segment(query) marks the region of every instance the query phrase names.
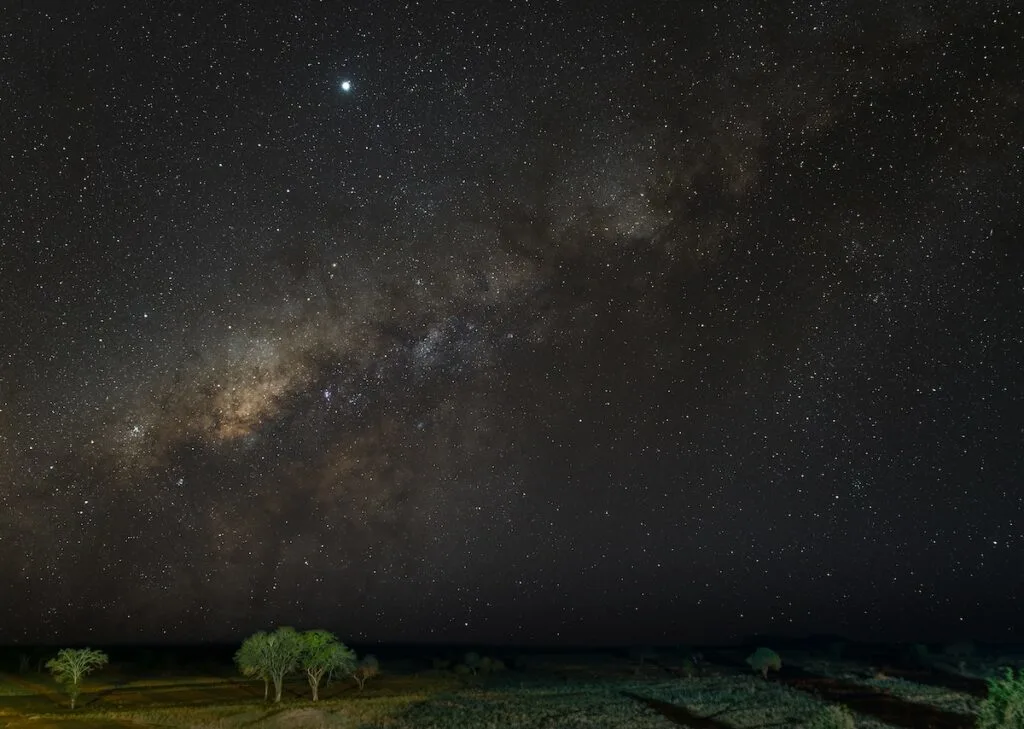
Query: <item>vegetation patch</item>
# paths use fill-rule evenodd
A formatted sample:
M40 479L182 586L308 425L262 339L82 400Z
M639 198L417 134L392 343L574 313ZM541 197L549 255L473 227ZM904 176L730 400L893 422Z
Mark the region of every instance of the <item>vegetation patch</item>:
M769 726L797 727L816 719L831 704L780 684L746 676L696 678L684 681L669 681L636 686L633 690L638 694L677 706L682 706L694 715L715 720L740 729ZM889 726L881 722L865 716L855 716L855 726L865 729Z
M977 714L981 703L980 699L967 693L943 687L888 675L881 671L874 671L851 662L838 662L819 660L808 660L801 665L804 669L817 675L838 679L848 683L862 686L907 702L919 704L945 712L972 716Z

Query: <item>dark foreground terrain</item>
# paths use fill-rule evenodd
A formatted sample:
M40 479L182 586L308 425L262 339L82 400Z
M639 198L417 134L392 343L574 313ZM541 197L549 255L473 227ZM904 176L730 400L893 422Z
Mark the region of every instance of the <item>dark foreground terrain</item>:
M928 655L896 646L791 646L778 647L784 665L764 678L744 663L751 648L614 650L577 652L495 651L485 670L468 668L461 650L398 648L379 651L383 671L361 690L349 677L336 678L321 689L319 702L311 702L308 685L297 675L286 683L282 704L264 703L262 682L242 678L231 664L232 647L110 649L111 665L87 679L76 710L71 710L59 686L41 669L47 650L12 649L0 667L0 726L15 729L129 727L269 727L283 729L331 727L410 729L417 727L586 727L632 729L799 726L832 704L850 709L858 727L931 727L935 729L971 728L987 686L985 679L997 676L1001 666L1024 664L1024 654L1006 650L968 656Z

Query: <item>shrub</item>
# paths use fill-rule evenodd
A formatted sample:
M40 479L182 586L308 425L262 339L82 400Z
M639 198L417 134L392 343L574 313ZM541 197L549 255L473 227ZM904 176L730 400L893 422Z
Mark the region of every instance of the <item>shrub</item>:
M855 729L855 721L852 714L847 707L840 705L831 705L826 707L804 724L805 729Z
M364 687L367 680L378 675L380 671L380 667L378 659L373 655L368 655L361 659L354 669L351 674L356 683L361 691Z
M989 679L988 684L988 698L983 701L980 708L977 725L978 729L1024 729L1024 668L1015 676L1012 668L1007 668L1003 679Z
M763 647L760 647L745 660L755 671L759 671L766 679L769 669L777 671L781 670L782 662L780 656L771 649Z

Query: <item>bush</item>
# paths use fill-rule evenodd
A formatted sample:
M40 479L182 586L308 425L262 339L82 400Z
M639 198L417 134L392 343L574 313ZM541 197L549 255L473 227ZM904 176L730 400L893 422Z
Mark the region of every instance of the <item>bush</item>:
M380 673L380 665L378 659L373 655L368 655L361 659L351 674L361 691L363 689L367 680L376 676Z
M1007 668L1003 679L989 679L988 684L988 698L981 703L977 725L978 729L1024 729L1024 668L1015 676L1012 668Z
M804 725L805 729L855 729L855 721L852 714L847 707L840 705L831 705L823 709Z
M745 660L755 671L759 671L766 679L769 669L777 671L781 670L782 662L780 656L771 649L763 647L760 647Z

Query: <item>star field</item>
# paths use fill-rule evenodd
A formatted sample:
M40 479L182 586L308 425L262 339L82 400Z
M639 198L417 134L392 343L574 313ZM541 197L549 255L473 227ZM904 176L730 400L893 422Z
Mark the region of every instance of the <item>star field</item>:
M754 633L838 633L887 640L1019 637L1024 474L1024 277L1020 63L1024 17L1012 2L961 3L952 11L915 3L717 4L366 3L344 9L307 1L267 8L187 3L19 10L1 28L0 336L0 642L231 640L274 624L329 628L350 640L557 643L712 642Z

